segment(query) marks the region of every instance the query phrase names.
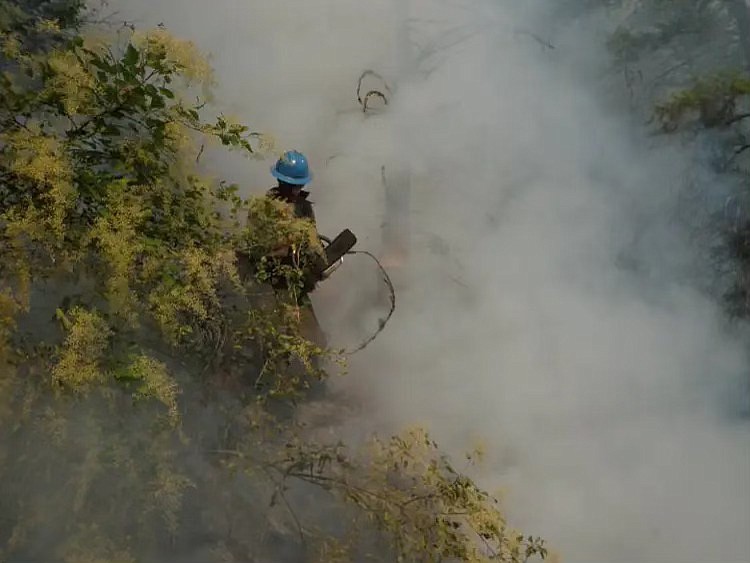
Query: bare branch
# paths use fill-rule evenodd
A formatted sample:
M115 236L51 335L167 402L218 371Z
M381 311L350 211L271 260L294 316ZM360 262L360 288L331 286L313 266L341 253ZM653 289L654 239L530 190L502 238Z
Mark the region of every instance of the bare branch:
M727 120L726 124L729 125L736 123L750 117L750 111L745 113L738 114Z
M528 36L532 38L541 45L544 49L555 49L555 46L549 41L540 37L540 36L530 31L526 30L520 30L518 29L513 31L515 35L524 35Z

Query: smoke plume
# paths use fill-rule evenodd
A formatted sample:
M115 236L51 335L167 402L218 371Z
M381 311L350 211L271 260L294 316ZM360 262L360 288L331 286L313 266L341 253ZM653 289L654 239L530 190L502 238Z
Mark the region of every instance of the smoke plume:
M354 432L396 429L407 424L424 424L456 456L481 441L488 455L479 478L489 487L503 487L511 522L546 537L568 561L615 562L649 561L746 562L750 547L750 429L737 408L749 372L744 346L725 324L717 304L694 287L693 279L705 265L674 220L686 174L695 175L707 191L715 181L689 151L668 140L655 141L604 102L598 77L608 64L602 42L607 18L593 18L575 27L550 17L555 2L440 1L246 0L130 0L117 3L121 15L145 25L161 23L211 53L218 80L217 106L277 138L280 149L293 147L309 154L316 176L311 188L321 231L331 236L346 226L358 233L360 246L384 254L382 224L388 221L383 178L398 190L409 186L409 253L399 261L388 255L399 294L396 315L378 340L353 359L349 376L330 382L344 400L358 400L363 408L347 425ZM353 257L314 295L320 318L336 346L350 346L374 327L387 304L378 290L377 271L361 257ZM240 183L246 195L260 194L271 185L267 163L225 158L209 163L216 174ZM365 114L355 99L357 79L366 68L381 73L393 91L387 107Z

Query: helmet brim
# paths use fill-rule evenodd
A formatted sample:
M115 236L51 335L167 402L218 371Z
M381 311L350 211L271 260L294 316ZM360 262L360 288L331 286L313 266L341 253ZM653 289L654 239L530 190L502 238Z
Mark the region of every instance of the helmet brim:
M308 174L306 177L300 178L296 178L282 174L277 171L275 166L271 166L271 175L275 178L289 184L303 186L309 183L312 179L312 174Z

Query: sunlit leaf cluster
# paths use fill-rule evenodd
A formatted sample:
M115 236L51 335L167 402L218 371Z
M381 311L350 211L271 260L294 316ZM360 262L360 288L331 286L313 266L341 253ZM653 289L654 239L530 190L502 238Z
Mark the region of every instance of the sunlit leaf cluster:
M293 560L350 560L354 553L369 553L374 560L498 560L516 563L547 554L542 541L510 530L496 502L440 454L435 443L421 431L371 443L361 452L312 440L297 418L296 403L317 380L325 379L324 360L338 358L306 337L302 328L308 309L303 295L314 285L309 270L319 267L323 252L313 224L295 217L287 205L264 197L241 199L240 187L202 176L199 166L209 144L254 156L270 147L269 138L223 116L206 118L214 75L195 45L159 28L142 32L126 26L83 36L80 2L12 2L0 4L0 449L0 561L131 562L146 560L186 560L187 554L207 563L291 556ZM320 499L334 523L357 522L324 530L301 525L285 487L296 481L306 498ZM278 249L292 249L292 265L282 259Z

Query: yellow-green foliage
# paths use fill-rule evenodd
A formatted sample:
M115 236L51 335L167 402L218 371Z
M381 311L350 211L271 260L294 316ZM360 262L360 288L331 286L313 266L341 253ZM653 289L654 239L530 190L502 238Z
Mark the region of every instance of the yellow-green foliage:
M42 240L49 234L55 234L59 240L64 234L66 216L74 200L75 192L72 183L73 170L70 163L64 153L64 146L59 138L45 134L36 123L28 123L24 129L0 133L0 143L6 146L2 153L2 166L11 175L16 177L16 182L29 186L30 195L39 197L37 202L30 204L23 212L19 212L9 229L15 226L24 226L15 232L27 234L33 239Z
M184 40L176 37L163 28L157 28L146 32L135 32L133 38L133 44L145 53L145 56L168 61L169 65L183 77L189 81L193 81L206 85L214 82L213 70L208 62L193 42Z
M245 336L259 345L264 356L264 363L260 372L254 382L256 386L268 389L268 395L276 397L293 397L303 390L309 388L311 381L322 379L325 375L322 369L316 365L316 360L335 356L307 338L299 338L299 331L305 328L300 326L306 311L294 303L272 302L269 306L252 310L248 313L249 319ZM296 358L302 365L304 369L288 369L291 358Z
M161 272L160 279L148 296L148 302L156 320L170 342L177 344L194 333L197 323L213 322L221 305L217 293L217 281L221 275L228 273L232 276L233 257L226 253L219 255L212 255L197 247L185 249L173 257L174 262L169 264L174 271L173 275ZM155 260L146 264L146 271L155 274L159 271L155 268L164 267L164 263Z
M408 560L441 561L452 558L462 561L478 562L495 560L515 562L524 561L534 554L547 555L541 538L527 537L508 527L497 500L481 489L468 477L458 472L448 458L440 454L437 445L422 428L415 428L387 440L373 439L362 457L360 469L353 473L346 463L331 463L333 479L338 479L337 492L364 510L368 517L390 537L398 553Z
M234 253L251 243L254 260L274 250L274 241L282 241L303 253L311 249L321 253L314 229L310 223L295 219L277 202L254 203L254 218L243 233L237 217L246 205L222 185L201 179L196 173L191 134L218 139L222 144L252 153L250 138L260 138L244 126L219 117L215 123L204 122L198 113L203 103L190 105L184 101L192 83L204 88L212 84L211 68L192 43L174 38L163 28L134 34L121 46L77 38L49 52L17 60L33 80L21 83L7 76L0 84L7 106L0 106L0 194L6 194L0 201L0 256L5 279L14 283L19 303L29 279L54 279L62 273L84 274L98 283L106 303L100 310L112 322L136 330L142 321L155 322L167 342L215 352L227 333L219 289L227 283L242 293ZM295 267L287 267L281 274L300 280L303 257ZM227 218L220 218L216 211L227 201L232 204ZM253 327L240 327L231 334L258 335ZM11 331L13 317L4 314L2 333ZM287 330L302 348L304 338ZM9 311L7 294L3 301L3 311Z
M740 102L750 94L750 78L738 73L722 73L699 79L692 87L673 94L671 98L657 106L654 113L666 130L674 130L682 123L690 119L697 119L704 125L710 127L725 126L731 123L737 116L736 111Z
M61 311L57 312L67 334L59 354L59 358L52 370L53 382L59 385L74 391L83 391L88 389L93 385L104 381L105 375L101 366L101 362L105 355L108 347L111 332L105 320L95 312L85 310L81 308L75 308L66 315Z
M306 219L296 219L290 206L276 199L263 197L257 197L249 199L248 206L248 224L243 237L244 248L250 256L261 258L267 254L269 249L285 248L290 247L297 251L307 251L322 254L322 248L313 223Z
M306 277L306 273L323 269L325 264L324 252L314 224L310 220L297 218L290 206L273 198L251 198L248 202L248 217L247 226L240 239L240 247L255 265L255 277L260 281L271 281L283 279L288 290L288 301L296 306L305 287L309 287L312 283ZM292 263L285 260L291 250Z
M453 561L522 563L534 557L546 558L548 552L542 539L524 535L508 526L498 501L482 489L465 474L457 470L423 428L414 428L387 439L373 438L358 451L352 453L342 444L325 446L290 438L283 458L261 463L281 497L289 479L295 478L320 486L357 509L347 528L336 541L324 535L311 549L313 557L329 556L333 560L360 560L355 555L361 547L363 529L376 528L389 543L398 561ZM250 471L256 471L258 446L246 451L227 452L235 459L245 460ZM315 537L317 525L308 528L296 520L301 535ZM473 451L465 457L472 464L481 455Z
M177 400L179 389L175 380L168 372L165 364L145 355L137 355L122 371L119 375L120 378L140 382L134 398L139 399L147 399L152 398L157 400L167 407L169 420L174 426L179 420L179 414Z
M15 318L19 311L19 307L10 290L6 288L0 292L0 365L8 356L8 339L15 328Z
M95 94L96 81L77 57L75 52L67 51L55 51L49 57L48 62L51 76L46 85L46 94L58 98L66 114L70 115L85 114L89 113L96 108Z
M151 496L149 504L151 509L159 512L165 523L168 532L173 535L177 533L179 522L177 514L181 506L183 494L186 489L194 486L190 479L174 471L168 464L159 464L154 478L149 485Z
M144 243L138 232L148 212L143 209L141 201L130 193L124 181L112 182L106 187L107 197L107 206L105 211L97 220L89 234L92 243L96 245L109 270L105 279L106 296L111 306L112 313L127 319L131 324L136 321L135 314L137 307L136 296L131 289L131 281L134 277L136 258L144 252Z
M17 59L21 54L22 45L21 44L17 37L11 34L5 34L2 38L2 42L0 45L0 51L7 59Z
M179 535L184 496L215 493L229 523L214 553L235 554L237 538L251 534L267 508L256 499L283 496L285 482L294 478L331 490L360 515L349 537L320 539L312 550L327 561L345 560L357 552L358 525L367 520L388 537L399 560L523 561L530 553L546 554L540 542L509 530L495 501L441 457L434 443L421 430L371 444L367 450L351 456L342 446L316 445L299 440L299 427L271 416L266 397L294 396L323 374L319 361L330 354L304 333L309 312L298 297L309 284L306 269L319 266L323 253L312 222L296 218L288 205L266 197L239 200L236 187L199 177L196 166L202 144L211 141L254 155L253 142L266 143L268 139L222 116L211 122L202 119L204 101L192 102L213 83L210 66L191 43L174 38L163 28L106 39L85 40L52 21L37 17L19 31L19 14L0 3L0 31L16 30L2 37L0 88L0 429L0 439L13 445L13 456L0 457L0 477L4 484L0 504L16 519L6 530L0 527L1 557L22 559L42 532L58 548L56 557L68 563L131 563L144 543L157 550ZM222 441L251 461L248 502L221 468L177 462L203 456L203 441ZM204 431L199 420L181 416L181 406L199 413L227 371L240 381L232 394L240 404L205 418L216 427ZM59 330L35 327L48 308L58 310ZM290 294L274 293L265 282L281 278ZM240 279L238 251L253 275ZM157 403L155 410L132 405L147 399ZM215 526L216 511L202 525ZM246 519L233 520L235 507ZM292 264L284 259L292 248Z

